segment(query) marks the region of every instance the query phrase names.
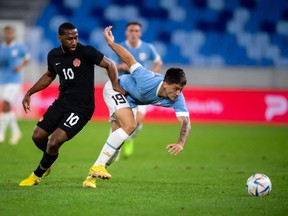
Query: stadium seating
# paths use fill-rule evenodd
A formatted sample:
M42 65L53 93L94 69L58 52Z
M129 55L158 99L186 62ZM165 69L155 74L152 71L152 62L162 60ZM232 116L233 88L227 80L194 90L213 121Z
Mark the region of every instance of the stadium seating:
M110 51L104 42L101 33L106 25L113 25L115 36L118 42L124 40L124 29L127 21L136 20L143 23L143 39L153 43L160 52L165 64L179 64L210 67L237 66L254 66L284 68L288 68L288 1L284 0L273 1L269 0L161 0L107 0L103 1L83 0L52 0L44 9L42 14L38 19L36 25L44 29L45 35L44 43L50 45L41 51L47 53L48 49L58 45L56 34L58 25L64 21L69 21L75 24L79 30L80 41L96 46L108 56Z

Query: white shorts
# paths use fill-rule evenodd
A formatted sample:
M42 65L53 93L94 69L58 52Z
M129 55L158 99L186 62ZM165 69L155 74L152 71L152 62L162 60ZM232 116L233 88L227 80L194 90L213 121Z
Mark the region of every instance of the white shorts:
M141 114L145 116L146 114L146 109L147 105L138 105L137 108L137 112L143 113Z
M116 120L113 117L114 112L118 110L123 108L130 107L130 106L124 95L123 95L120 93L113 90L112 86L111 81L107 81L104 87L103 92L103 97L107 107L109 111L110 121L112 120ZM136 108L134 109L132 109L134 116L136 116Z
M3 84L5 85L0 85L0 100L2 101L6 101L10 103L11 104L13 104L16 100L19 94L20 94L21 86L20 84Z

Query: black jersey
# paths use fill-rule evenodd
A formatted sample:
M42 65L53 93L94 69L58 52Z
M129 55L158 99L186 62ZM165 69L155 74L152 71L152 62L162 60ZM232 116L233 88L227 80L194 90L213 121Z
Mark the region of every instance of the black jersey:
M102 60L104 56L103 54L91 46L85 46L79 43L78 44L77 49L72 53L63 53L61 47L55 48L51 50L48 54L48 71L49 71L58 75L60 83L59 90L59 95L58 99L60 100L69 106L71 106L78 111L83 111L88 112L87 114L92 116L95 107L94 94L94 64L98 65Z

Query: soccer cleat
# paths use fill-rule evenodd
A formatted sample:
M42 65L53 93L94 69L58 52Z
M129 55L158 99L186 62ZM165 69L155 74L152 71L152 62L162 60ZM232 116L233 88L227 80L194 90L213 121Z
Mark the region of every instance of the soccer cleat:
M29 177L23 180L19 183L19 186L30 186L37 185L41 180L41 178L37 177L34 173L33 171L29 176Z
M83 183L83 187L88 188L96 188L96 181L95 177L94 177L90 175L85 179L85 181Z
M13 134L11 138L9 143L12 145L14 145L18 144L18 143L22 136L21 132L16 132L18 133Z
M49 167L46 171L42 176L43 177L47 177L50 173L52 169L52 167Z
M122 151L124 155L124 158L128 158L131 157L132 153L133 155L134 147L134 140L132 139L128 139L130 140L126 140L123 146L123 151Z
M93 176L92 177L104 179L110 179L112 177L105 168L105 166L104 165L101 165L97 166L92 166L89 171L89 175Z

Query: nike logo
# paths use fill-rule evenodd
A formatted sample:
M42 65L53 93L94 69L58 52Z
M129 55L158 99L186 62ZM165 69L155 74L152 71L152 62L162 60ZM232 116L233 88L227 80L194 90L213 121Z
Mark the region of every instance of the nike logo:
M65 121L64 126L71 128L70 124L69 126Z
M59 62L55 64L56 66L62 63L60 62Z

